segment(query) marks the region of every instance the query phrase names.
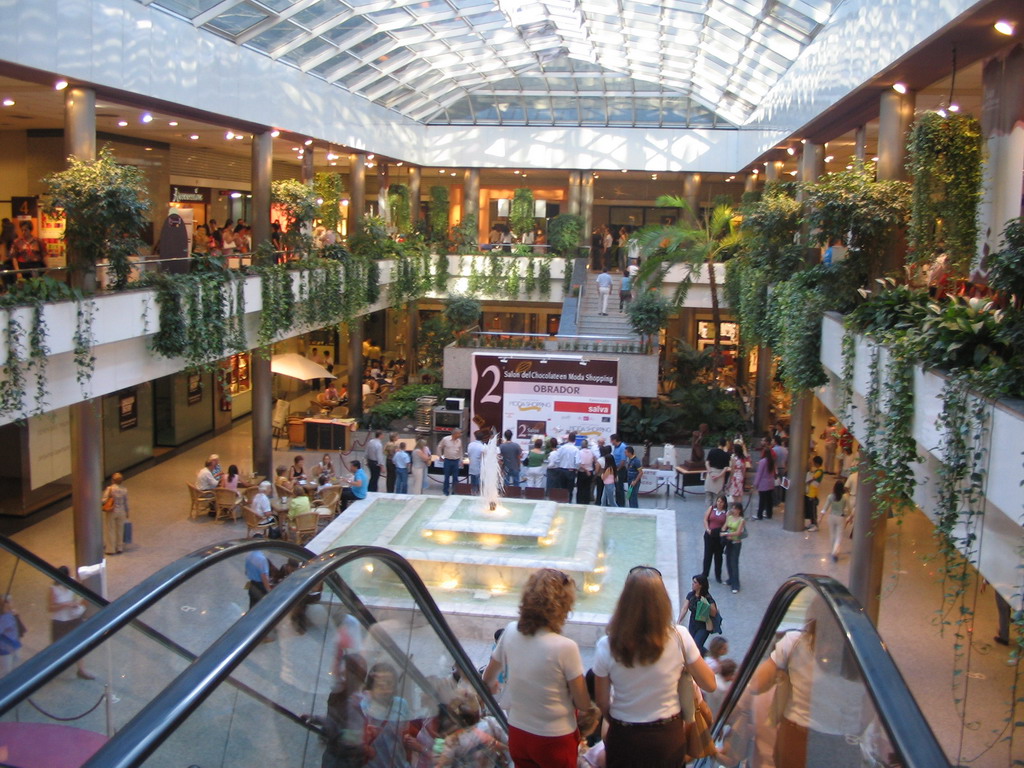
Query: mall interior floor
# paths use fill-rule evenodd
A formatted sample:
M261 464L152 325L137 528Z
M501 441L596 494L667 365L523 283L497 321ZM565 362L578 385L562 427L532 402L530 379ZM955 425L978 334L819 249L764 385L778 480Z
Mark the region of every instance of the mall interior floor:
M992 590L975 589L968 598L975 611L969 622L957 629L953 610L944 609L943 592L930 525L921 513L910 513L900 521L890 520L880 622L881 634L952 762L983 766L1003 766L1024 758L1024 744L1008 740L1010 708L1018 667L1009 664L1009 650L992 642L997 627ZM126 478L135 540L124 553L107 559L107 595L113 599L159 568L205 545L245 536L244 522L217 522L206 516L190 520L186 482L192 482L209 453L218 453L224 466L235 462L244 473L250 469L251 421L244 417L228 431L198 443L161 462ZM712 579L712 591L722 611L724 636L731 642L729 656L741 663L775 589L789 575L800 572L828 574L845 583L848 575L850 542L846 539L838 564L830 560L827 526L814 533L784 532L780 513L774 520L750 523L750 536L744 544L741 559L742 591L735 595ZM669 506L677 512L680 594L672 599L677 606L689 588L689 576L701 570L703 495L688 493L683 499L663 489L640 500L641 507ZM14 540L56 565L73 562L73 522L69 503L66 507L13 535ZM275 449L275 464L291 464L295 454L302 452L310 468L323 452ZM465 644L472 660L484 663L489 649L481 644ZM963 650L954 653L955 633L963 633ZM440 494L440 484L432 481L429 493ZM584 661L589 663L593 649L584 648ZM345 458L362 458L360 449ZM359 448L366 435L356 434Z

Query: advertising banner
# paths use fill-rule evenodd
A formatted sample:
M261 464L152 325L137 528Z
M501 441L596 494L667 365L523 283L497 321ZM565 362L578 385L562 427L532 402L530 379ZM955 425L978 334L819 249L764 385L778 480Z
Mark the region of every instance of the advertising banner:
M479 353L473 355L471 417L471 431L485 426L500 431L511 430L516 440L526 443L543 436L562 436L572 430L592 440L602 436L606 438L617 430L618 360L585 360L579 357L498 355Z

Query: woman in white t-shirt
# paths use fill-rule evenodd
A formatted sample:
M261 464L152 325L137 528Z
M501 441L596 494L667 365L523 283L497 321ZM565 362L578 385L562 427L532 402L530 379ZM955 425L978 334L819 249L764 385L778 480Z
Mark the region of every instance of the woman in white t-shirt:
M716 689L715 675L705 662L687 629L672 624L672 607L659 570L646 566L637 566L630 571L608 626L608 634L597 642L594 661L596 699L609 724L606 743L607 768L642 765L646 768L677 768L686 760L685 726L677 686L685 666L699 687L710 692Z
M55 643L82 623L86 609L85 600L59 581L54 581L49 588L49 596L48 605L51 621L51 642ZM96 677L86 670L81 659L76 665L78 678L91 680ZM59 573L64 576L70 578L70 571L68 567L63 565L58 568Z
M509 624L498 641L484 675L484 682L495 691L498 674L507 669L507 678L503 698L508 710L510 754L517 768L576 768L579 742L576 710L596 719L597 712L587 692L583 666L578 647L574 641L559 634L574 603L576 587L572 578L559 570L544 568L533 573L524 588L519 607L519 620Z

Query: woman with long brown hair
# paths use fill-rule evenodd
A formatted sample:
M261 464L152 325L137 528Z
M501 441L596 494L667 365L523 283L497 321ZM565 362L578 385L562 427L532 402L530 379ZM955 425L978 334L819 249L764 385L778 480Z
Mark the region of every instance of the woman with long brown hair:
M699 649L686 629L673 624L671 604L659 570L646 566L637 566L630 571L607 629L607 635L597 642L594 661L596 702L609 723L609 731L605 739L607 768L642 765L646 768L680 768L686 757L685 728L677 686L681 674L686 669L700 688L710 692L716 689L715 675L703 659Z
M596 718L597 712L590 700L584 677L584 670L577 643L559 634L575 601L576 586L572 578L558 569L543 568L531 574L521 596L518 621L511 622L500 637L484 675L484 682L494 690L499 673L504 669L509 672L504 694L508 710L510 753L516 768L576 768L579 736L576 712L586 713L588 718Z

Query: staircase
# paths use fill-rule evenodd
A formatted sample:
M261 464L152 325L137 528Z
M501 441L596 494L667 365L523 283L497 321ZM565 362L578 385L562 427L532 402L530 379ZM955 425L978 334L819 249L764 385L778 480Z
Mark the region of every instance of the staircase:
M614 272L610 274L612 278L612 290L608 303L608 316L599 316L600 298L596 283L597 273L588 271L586 279L582 284L577 331L578 335L595 336L603 338L619 337L634 340L640 339L630 326L626 312L619 312L619 289L622 278L621 273Z

